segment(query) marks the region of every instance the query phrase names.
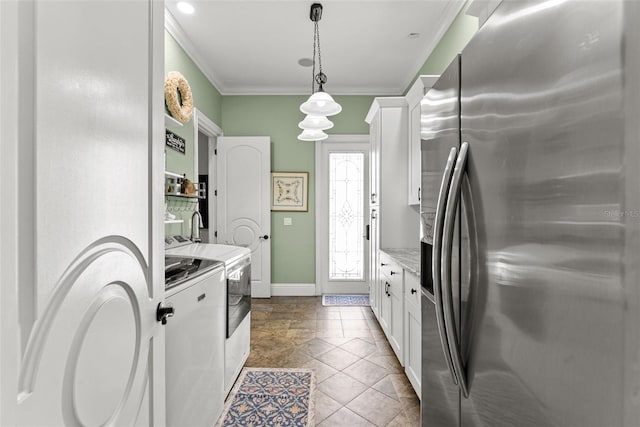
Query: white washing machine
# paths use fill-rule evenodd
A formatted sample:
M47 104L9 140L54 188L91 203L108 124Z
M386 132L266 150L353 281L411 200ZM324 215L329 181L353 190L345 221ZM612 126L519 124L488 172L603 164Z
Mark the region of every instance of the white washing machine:
M165 336L166 402L166 425L172 427L184 426L195 427L213 426L223 410L226 393L223 386L224 377L225 305L226 284L224 265L220 262L213 262L195 258L166 257L167 281L165 293L165 304L173 307L174 314L166 324Z
M185 256L223 262L226 275L225 299L226 307L225 313L226 321L226 338L224 344L224 390L226 395L231 389L249 355L250 349L250 318L251 290L251 273L250 252L248 248L229 245L181 242L176 242L171 248L171 243L166 243L170 246L166 251L166 256Z

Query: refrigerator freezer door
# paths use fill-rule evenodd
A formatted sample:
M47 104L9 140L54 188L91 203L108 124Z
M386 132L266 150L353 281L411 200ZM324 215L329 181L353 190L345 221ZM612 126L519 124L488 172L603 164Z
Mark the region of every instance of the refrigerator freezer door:
M443 173L451 148L459 149L460 143L459 95L460 75L459 67L460 67L459 57L456 57L434 85L425 95L421 102L421 182L422 194L420 210L421 214L421 241L433 246L433 230L435 219L436 206Z
M423 294L421 302L422 322L422 371L421 426L426 427L453 427L459 425L459 416L460 394L458 386L454 384L440 344L440 339L436 319L435 304L433 300Z
M421 413L423 426L441 426L456 425L459 418L459 393L451 372L447 365L445 355L449 353L446 334L441 337L438 331L438 317L443 318L436 312L433 275L441 270L432 271L431 255L434 251L435 218L440 189L448 158L453 148L457 153L460 143L459 112L460 62L457 56L421 101L421 142L422 180L423 196L421 202L421 239L422 261L421 283L424 291L434 302L423 300L422 323L423 332L422 351L422 398ZM459 270L455 268L452 272L452 279L455 301L459 299ZM458 251L459 233L456 229L454 237L454 251L456 257L453 263L458 264Z
M638 191L639 169L625 167L625 152L637 153L638 141L625 135L625 99L628 81L638 82L637 69L625 71L625 22L640 22L635 2L611 1L535 1L503 2L462 54L462 140L470 142L468 172L477 224L479 275L473 301L474 327L468 363L470 398L462 401L462 426L624 426L625 354L630 344L637 351L637 340L625 343L625 317L632 309L637 314L637 305L625 307L625 287L636 286L637 268L624 259L630 253L639 254L638 241L624 236L638 235L640 222L624 211L639 208L629 204L630 187Z

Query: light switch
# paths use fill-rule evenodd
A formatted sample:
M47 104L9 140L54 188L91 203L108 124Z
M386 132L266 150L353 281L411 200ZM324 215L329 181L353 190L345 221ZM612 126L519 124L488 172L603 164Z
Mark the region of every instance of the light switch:
M286 226L291 226L292 224L292 218L290 217L285 217L283 220L283 225Z

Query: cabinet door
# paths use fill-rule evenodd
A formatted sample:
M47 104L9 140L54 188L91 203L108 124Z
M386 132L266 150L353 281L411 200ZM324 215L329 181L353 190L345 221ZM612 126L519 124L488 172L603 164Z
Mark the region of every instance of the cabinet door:
M421 107L419 102L409 112L408 169L408 205L419 205L421 196L421 150L420 127L420 121Z
M391 295L388 290L389 286L388 280L382 275L380 275L379 283L381 292L379 305L380 311L379 322L389 341L391 341L391 332L390 328L391 316Z
M380 171L381 134L380 127L380 113L378 112L373 118L370 125L370 141L371 145L370 150L370 167L369 171L370 179L370 196L369 200L371 205L376 205L379 203Z
M377 214L377 209L372 209L370 214L369 245L369 268L370 306L376 317L380 320L380 299L382 294L379 277L379 254L378 235L379 237Z
M403 293L401 288L399 292L395 291L390 292L391 315L390 316L389 327L390 331L388 338L391 346L395 352L400 364L404 366L403 348L404 320L404 314Z
M405 298L404 352L405 372L417 395L421 398L421 348L422 344L421 329L421 314L419 306L416 306L415 303L407 298Z

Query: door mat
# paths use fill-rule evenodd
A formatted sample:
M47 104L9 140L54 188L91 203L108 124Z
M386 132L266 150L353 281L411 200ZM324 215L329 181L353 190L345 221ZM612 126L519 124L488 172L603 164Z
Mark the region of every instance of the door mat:
M243 369L234 387L225 403L225 408L215 427L260 426L275 426L310 427L315 425L315 376L312 370L308 369L250 368Z
M322 306L370 306L369 295L322 295Z

